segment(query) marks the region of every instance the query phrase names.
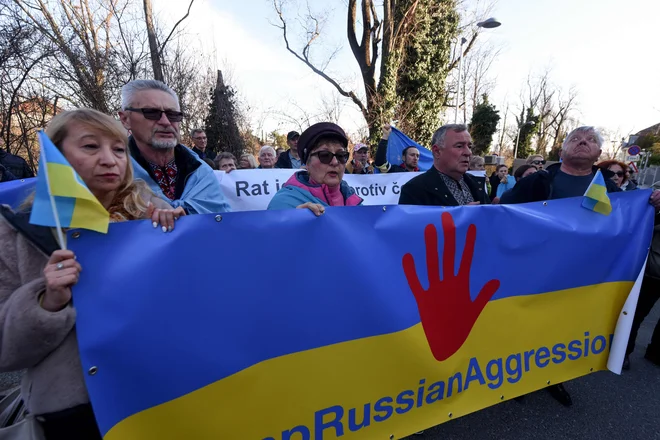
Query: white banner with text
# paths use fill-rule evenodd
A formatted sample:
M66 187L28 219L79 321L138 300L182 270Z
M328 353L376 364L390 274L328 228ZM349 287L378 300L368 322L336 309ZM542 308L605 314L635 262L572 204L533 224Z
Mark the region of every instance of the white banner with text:
M215 172L226 198L234 211L266 210L271 199L274 195L286 182L296 170L288 169L276 169L266 170L256 169L254 170L235 170L228 174L222 171ZM397 205L402 185L420 173L407 172L403 173L361 175L345 174L343 179L349 184L364 201L364 205ZM475 171L469 173L483 177L484 172Z

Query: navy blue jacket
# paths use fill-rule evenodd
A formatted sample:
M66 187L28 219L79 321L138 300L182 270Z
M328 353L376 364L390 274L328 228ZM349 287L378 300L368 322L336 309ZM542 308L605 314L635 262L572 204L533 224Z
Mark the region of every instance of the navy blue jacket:
M24 159L20 157L6 152L7 151L0 150L0 164L4 166L16 179L22 179L34 177L34 174L32 170Z

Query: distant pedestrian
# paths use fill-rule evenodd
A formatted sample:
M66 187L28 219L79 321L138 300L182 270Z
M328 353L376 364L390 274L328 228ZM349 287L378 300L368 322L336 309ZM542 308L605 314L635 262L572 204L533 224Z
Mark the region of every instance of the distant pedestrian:
M292 131L287 134L287 145L289 146L289 150L285 151L280 154L276 154L277 161L274 168L289 169L297 169L301 168L302 164L297 150L297 146L300 135L297 131Z

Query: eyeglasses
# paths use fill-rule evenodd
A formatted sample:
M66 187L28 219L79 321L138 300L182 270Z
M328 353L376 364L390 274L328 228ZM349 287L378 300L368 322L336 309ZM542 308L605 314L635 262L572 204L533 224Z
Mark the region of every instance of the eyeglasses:
M142 113L145 118L149 120L157 121L161 119L164 112L167 118L170 122L181 122L184 116L182 112L170 110L163 110L155 108L126 108L125 110L134 112L138 112Z
M333 158L336 158L338 162L345 165L349 157L349 153L345 151L340 151L336 153L331 152L326 150L315 152L310 154L310 156L317 156L322 164L330 164Z
M619 177L623 177L625 173L621 171L617 171L619 172L613 172L615 175Z
M194 137L191 139L198 140L207 140L207 137ZM169 120L169 117L168 118Z
M535 160L531 162L531 164L536 165L542 165L546 164L546 160Z

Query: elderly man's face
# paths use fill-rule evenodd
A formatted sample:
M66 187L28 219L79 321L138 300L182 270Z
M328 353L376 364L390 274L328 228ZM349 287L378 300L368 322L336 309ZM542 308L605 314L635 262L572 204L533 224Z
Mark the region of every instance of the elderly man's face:
M594 164L593 163L598 159L602 152L596 135L593 131L582 132L581 130L570 135L562 149L562 157L563 161L569 163L573 162Z
M144 114L139 111L122 111L120 114L121 121L126 129L130 130L138 145L146 145L156 149L173 149L180 141L180 122L173 122L168 119L165 113L161 113L159 120L152 120L145 118ZM131 108L140 109L157 109L165 111L179 111L179 103L169 94L160 90L143 90L135 94L131 103Z
M276 162L276 158L275 155L272 150L266 150L262 152L260 152L259 159L260 164L262 168L273 168Z
M453 130L450 130L445 133L444 146L433 146L434 158L434 164L439 171L454 178L462 177L468 170L471 156L472 140L468 131L457 132Z

